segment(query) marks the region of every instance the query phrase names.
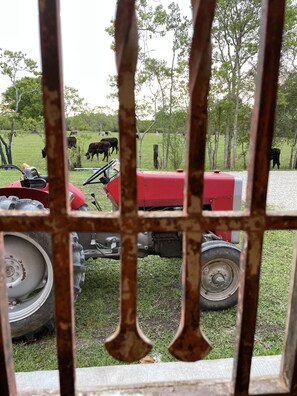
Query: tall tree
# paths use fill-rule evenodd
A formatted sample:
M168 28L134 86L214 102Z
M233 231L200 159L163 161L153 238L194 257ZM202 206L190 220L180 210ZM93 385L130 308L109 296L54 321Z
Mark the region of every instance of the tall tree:
M43 113L42 99L41 84L41 76L37 77L24 77L16 82L16 87L19 92L24 92L22 99L19 103L18 108L18 112L17 117L18 121L22 126L29 119L38 121L36 120L42 119ZM4 105L9 111L13 112L16 107L15 90L13 86L10 86L2 95Z
M249 101L251 97L254 72L255 72L255 57L258 51L259 25L261 5L259 0L253 0L249 1L241 0L218 0L213 32L213 47L214 59L213 82L212 87L216 96L227 95L228 105L228 111L226 115L226 119L224 161L225 168L235 168L235 164L237 153L238 116L239 114L240 100Z
M285 23L283 36L282 49L281 65L280 72L280 80L285 79L288 72L292 71L297 69L297 0L286 0L285 19Z
M9 78L11 83L14 97L14 109L9 113L11 121L10 132L8 135L8 141L5 141L3 137L0 137L0 152L2 163L12 163L12 141L15 134L15 121L18 115L21 102L24 100L25 96L29 94L28 87L18 84L19 80L25 76L38 76L37 63L33 60L29 58L23 52L14 52L0 49L0 70L2 74ZM5 155L4 153L3 146L5 150Z
M277 105L276 110L275 138L279 137L285 139L290 144L291 148L289 167L292 168L297 169L297 71L292 71L287 77L285 81L281 84L279 88Z
M68 121L70 116L75 116L88 110L88 106L84 99L80 96L78 91L76 88L65 86L64 93L64 108L65 116L66 128L69 129L69 123Z
M190 40L189 31L191 27L191 22L186 16L182 16L178 4L174 3L169 4L167 11L161 4L156 7L148 6L147 1L144 0L139 3L139 29L142 34L143 50L140 56L141 64L139 77L145 91L150 87L153 97L157 99L157 111L162 115L159 127L162 131L163 135L162 152L162 159L161 163L165 169L168 167L168 162L171 156L171 164L175 168L178 162L177 159L182 151L180 151L185 130L180 134L178 129L174 127L175 119L174 121L173 113L180 110L186 111L188 103L187 80L188 82L188 59ZM153 53L148 35L157 39L166 35L169 50L165 59L150 56Z
M139 37L139 45L138 70L136 78L136 97L138 110L143 103L141 99L145 98L146 102L152 104L150 118L155 117L155 114L159 114L158 120L154 126L162 133L162 156L160 166L166 169L170 158L175 160L177 156L173 154L173 150L181 151L179 146L172 144L172 139L177 142L180 138L179 131L174 128L174 120L173 113L180 110L186 111L188 103L187 83L188 79L188 55L190 40L189 32L191 27L191 22L187 17L181 14L178 4L173 2L166 8L161 4L156 5L148 0L139 0L137 7L137 18ZM165 42L166 50L161 53L157 54L157 49L160 44ZM106 30L112 35L114 34L113 25Z

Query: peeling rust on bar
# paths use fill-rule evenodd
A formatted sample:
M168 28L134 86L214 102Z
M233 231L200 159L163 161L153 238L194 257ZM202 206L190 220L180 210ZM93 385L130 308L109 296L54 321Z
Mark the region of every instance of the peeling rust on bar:
M42 66L42 83L46 138L47 160L48 168L49 190L49 207L52 212L59 214L64 214L69 209L67 168L66 141L64 115L64 86L62 72L62 56L61 45L60 18L60 4L59 0L39 0L40 10L40 28L41 44ZM59 158L59 166L56 165L55 158Z
M210 352L211 348L209 341L203 334L200 328L200 267L198 264L201 260L201 233L199 242L195 234L186 233L184 236L183 247L184 245L183 260L183 267L182 280L184 297L183 298L182 315L178 331L174 339L169 346L169 350L172 355L178 359L185 361L196 361L204 358Z
M201 213L202 209L203 180L204 172L204 164L207 124L207 101L211 69L211 57L210 34L215 8L215 0L204 2L197 0L192 0L193 14L193 25L194 29L191 48L189 64L189 87L190 101L188 117L188 145L187 174L185 188L186 197L185 208L187 213L196 212Z
M54 269L56 325L58 359L60 374L60 384L61 394L75 394L75 365L74 342L73 286L72 263L70 249L69 233L64 230L64 225L56 220L61 216L67 221L67 213L70 207L69 200L66 154L66 141L64 119L64 98L63 85L60 16L60 0L39 0L40 33L42 61L42 82L48 166L49 194L50 224L52 235L52 245ZM60 160L58 167L56 158Z
M241 264L244 268L244 272L241 272L239 294L239 298L237 322L237 335L236 350L233 373L233 392L237 395L244 395L248 394L256 322L262 249L265 226L256 218L265 216L267 189L268 184L269 156L272 140L277 87L282 34L284 17L285 0L273 1L265 0L263 2L261 31L255 99L251 127L250 150L247 190L247 206L255 221L255 227L263 227L257 232L249 232L243 255L245 259ZM261 162L261 172L258 172L256 164Z
M198 232L209 229L228 230L245 230L251 232L257 232L264 228L268 230L274 230L297 229L297 218L296 214L284 214L284 212L273 212L273 214L267 215L263 214L261 219L259 215L252 215L242 212L203 212L202 218L198 213L194 213L187 215L182 212L162 212L139 212L138 218L128 217L119 217L113 213L93 212L72 211L67 215L62 215L58 217L51 215L45 211L40 213L25 211L8 211L0 210L0 228L5 231L15 231L26 232L29 228L41 231L51 232L54 223L56 228L62 228L66 229L70 232L79 230L83 232L95 232L99 230L106 232L118 232L127 228L126 224L138 233L145 230L160 231L194 231ZM83 217L84 221L80 221Z
M120 302L120 322L117 331L105 341L105 347L112 356L121 361L131 362L140 359L148 354L152 347L151 343L143 333L139 327L137 320L137 237L135 233L131 235L124 234L121 241L122 245L121 253L121 279Z
M205 147L207 126L207 100L211 70L211 59L210 38L212 22L214 17L215 0L206 2L192 0L193 12L193 22L194 30L190 55L189 68L189 83L190 107L189 111L187 174L185 186L185 198L184 211L188 214L195 214L200 217L202 213ZM188 231L184 232L183 251L183 286L184 290L180 325L177 333L169 348L170 353L178 359L188 361L194 361L204 358L211 349L209 342L203 335L200 329L200 285L202 229L196 233ZM197 219L201 226L200 220Z
M142 333L137 322L137 237L137 196L136 163L136 124L134 91L138 46L136 22L135 0L118 0L115 27L115 37L116 57L118 74L120 146L126 149L120 151L121 171L120 203L121 225L121 274L120 305L120 323L117 331L105 341L105 345L109 353L117 359L128 362L138 360L145 356L151 349L151 343Z

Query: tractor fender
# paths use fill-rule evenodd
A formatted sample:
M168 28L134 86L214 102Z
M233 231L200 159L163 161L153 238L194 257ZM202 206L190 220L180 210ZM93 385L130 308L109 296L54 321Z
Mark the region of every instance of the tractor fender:
M71 202L71 208L74 210L78 210L86 201L86 197L82 191L76 186L71 183L68 183L68 188L70 193L71 192L73 194L74 198Z
M45 188L39 189L32 188L22 187L20 181L15 181L17 182L12 183L5 187L0 189L4 191L1 195L5 195L7 196L12 195L16 196L20 198L27 198L39 200L45 207L49 206L48 202L49 202L48 192L49 188L48 183ZM76 210L80 208L86 202L86 198L83 192L77 187L71 183L68 183L69 192L73 193L73 199L71 202L71 209ZM41 193L39 199L39 192ZM9 193L4 192L8 191Z
M41 202L44 206L44 207L48 208L49 204L49 197L48 192L42 191L42 190L23 187L2 187L4 188L0 188L0 196L13 196L17 197L21 199L30 199L35 200Z

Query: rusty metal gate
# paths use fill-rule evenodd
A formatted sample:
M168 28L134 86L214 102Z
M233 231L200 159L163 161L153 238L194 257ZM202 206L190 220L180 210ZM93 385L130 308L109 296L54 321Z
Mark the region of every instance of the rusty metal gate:
M75 345L74 325L71 254L69 233L73 231L92 232L120 232L122 251L121 259L120 322L117 332L107 339L106 348L114 358L126 361L136 361L150 351L152 345L138 327L136 310L137 278L137 232L150 230L164 232L179 230L184 234L184 247L183 264L185 288L179 329L169 348L171 354L181 360L190 361L202 359L209 352L210 347L200 328L199 294L200 288L200 273L196 263L200 261L200 249L203 230L222 229L242 230L246 234L241 259L240 284L237 324L236 351L234 356L233 377L229 390L231 394L244 395L249 393L250 375L256 322L262 245L265 230L297 229L297 215L287 215L280 212L266 213L266 204L270 152L272 139L285 0L264 0L254 108L252 118L246 208L239 212L202 212L202 198L207 119L207 101L211 64L210 34L215 10L215 0L192 0L193 12L193 33L190 56L189 90L190 94L186 183L183 212L138 212L136 202L136 129L134 92L137 55L137 35L135 0L118 0L115 29L116 61L118 76L120 146L127 148L120 151L121 173L121 197L119 213L91 213L70 211L67 186L67 167L64 122L59 0L39 0L43 86L43 94L49 181L49 213L2 211L0 215L0 231L24 232L34 230L47 232L52 235L56 310L57 351L60 376L60 391L62 395L75 394ZM259 394L297 394L296 344L297 338L296 303L297 299L296 272L295 269L291 294L291 303L288 316L284 352L279 378L258 380L256 388ZM0 285L0 380L2 395L16 395L16 384L7 308L6 282L4 270L3 247L3 235L0 239L1 260ZM219 393L222 385L218 382L212 386L212 394ZM255 163L261 163L261 171L256 171Z

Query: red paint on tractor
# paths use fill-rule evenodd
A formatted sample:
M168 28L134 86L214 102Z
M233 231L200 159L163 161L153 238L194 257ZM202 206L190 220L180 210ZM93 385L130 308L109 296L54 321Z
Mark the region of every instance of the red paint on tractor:
M5 186L5 189L9 189L9 195L14 195L20 198L25 198L29 197L32 199L38 200L43 203L45 207L48 207L48 195L49 187L48 182L45 188L38 189L30 188L30 194L28 193L28 189L22 186L20 180L12 183ZM83 192L77 187L71 183L68 183L69 192L73 194L73 199L71 202L71 209L76 210L82 206L86 202L86 198ZM46 192L46 198L42 194L39 198L38 192ZM2 191L1 195L8 195L8 190L7 193ZM35 193L37 197L33 197ZM13 190L17 188L19 190Z
M174 208L183 206L185 173L181 172L151 172L137 171L137 197L138 207L142 210L158 210L161 208ZM235 194L235 180L234 176L218 172L212 173L205 173L204 178L203 204L205 208L213 211L238 210L234 204ZM104 187L108 197L116 207L119 207L120 185L120 176L118 175L113 178ZM219 235L226 241L232 241L231 231L215 231Z
M138 203L139 208L155 207L157 211L159 207L176 207L183 206L184 184L185 174L181 172L149 172L137 171ZM204 177L204 182L203 205L211 205L211 210L233 210L234 185L234 177L230 175L224 174L206 173ZM115 176L104 188L108 196L118 208L119 204L120 176Z

